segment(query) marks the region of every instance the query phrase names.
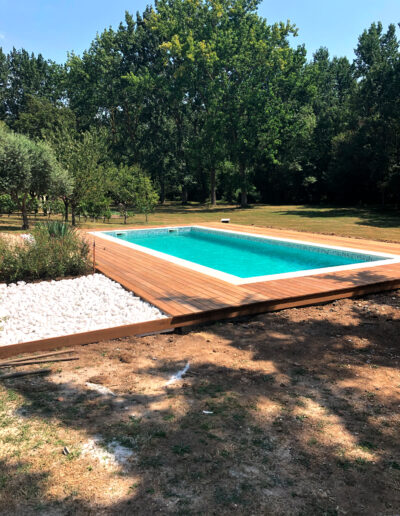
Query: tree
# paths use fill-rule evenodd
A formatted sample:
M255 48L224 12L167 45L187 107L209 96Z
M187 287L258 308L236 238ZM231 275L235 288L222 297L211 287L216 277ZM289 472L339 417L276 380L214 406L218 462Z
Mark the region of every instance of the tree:
M148 222L148 215L154 212L154 210L159 201L159 197L152 184L150 178L143 173L140 169L137 169L134 177L135 191L135 198L134 202L137 212L145 215L146 223Z
M117 204L124 219L124 224L126 224L129 211L134 207L136 199L137 188L135 175L138 173L138 167L129 167L124 164L113 170L113 181L112 179L113 189L112 196Z
M343 132L337 135L334 142L334 153L329 170L329 187L334 199L350 203L354 200L373 203L381 202L383 204L389 199L399 204L400 196L398 185L400 181L400 108L398 91L400 91L400 42L396 36L396 26L390 25L385 33L381 23L373 23L359 38L354 65L357 85L351 100L351 120Z
M138 165L128 166L124 164L113 170L112 175L113 178L112 183L113 187L112 196L115 202L118 204L120 211L124 218L124 224L126 224L129 211L135 209L136 212L144 214L148 222L148 215L153 212L158 202L159 198L154 188L150 179L142 170Z
M157 8L150 20L151 26L160 39L163 53L164 71L170 93L170 106L176 106L177 129L182 126L182 114L188 111L192 122L190 139L196 142L199 150L197 160L209 175L210 197L212 205L216 203L216 169L227 159L236 164L239 175L242 207L247 205L247 193L249 186L249 173L253 168L260 153L269 158L273 158L277 151L279 117L284 106L279 89L283 82L298 72L304 64L305 52L303 48L294 50L290 47L288 37L296 31L290 23L269 25L255 13L258 3L252 0L241 0L216 2L209 0L194 2L187 0L162 0L157 3ZM177 152L183 155L182 146L178 145Z
M12 127L26 106L28 97L31 96L43 98L55 102L63 97L62 82L64 70L62 65L44 59L42 55L29 54L25 49L17 50L14 48L6 55L0 50L0 119L4 120Z
M51 135L62 131L71 132L75 131L76 125L76 121L75 116L72 110L62 104L55 104L49 100L31 95L26 95L25 105L18 118L13 125L15 130L32 138L39 139L51 137Z
M80 205L89 198L93 201L96 199L102 199L107 191L108 187L108 181L106 177L106 169L103 164L108 160L107 149L107 142L103 131L93 128L91 130L80 133L63 130L53 135L49 141L54 149L59 160L69 175L72 187L70 192L62 196L65 207L65 219L68 220L69 212L69 208L71 211L71 222L75 227L77 211Z
M51 148L43 142L35 142L22 135L2 130L0 134L0 191L10 195L17 206L21 210L23 222L22 229L29 229L27 202L29 196L33 197L49 193L54 185L53 180L58 182L59 186L64 176ZM63 188L69 189L66 183Z

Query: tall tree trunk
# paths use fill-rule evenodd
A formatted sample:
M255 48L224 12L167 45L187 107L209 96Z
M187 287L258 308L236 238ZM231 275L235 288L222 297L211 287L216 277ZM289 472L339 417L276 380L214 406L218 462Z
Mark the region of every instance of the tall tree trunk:
M210 201L212 206L216 206L216 174L215 169L212 169L210 172Z
M245 209L248 205L247 194L247 186L246 169L243 163L240 163L239 166L240 177L241 187L241 207Z
M207 200L208 199L210 194L208 180L207 181L207 177L204 173L203 174L201 169L199 167L198 174L199 179L200 177L201 185L198 190L199 199L202 204L204 204Z
M165 183L164 178L162 178L160 184L160 203L162 206L165 202Z
M74 204L71 203L71 222L72 226L76 226L76 219L75 212L75 208Z
M27 195L25 193L24 196L22 198L21 205L21 209L23 222L22 229L27 230L25 229L29 229L29 223L26 204Z
M187 204L188 200L188 192L186 186L182 186L181 198L181 202L183 205Z
M64 205L64 216L65 222L68 222L69 214L69 200L67 199L63 199Z

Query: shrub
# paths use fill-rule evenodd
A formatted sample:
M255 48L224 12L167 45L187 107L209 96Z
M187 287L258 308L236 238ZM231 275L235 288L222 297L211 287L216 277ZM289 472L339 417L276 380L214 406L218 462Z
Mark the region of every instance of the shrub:
M62 221L58 220L52 220L54 221L49 221L42 223L36 225L36 231L43 232L51 237L56 238L64 238L70 235L77 235L75 228Z
M107 219L111 218L110 205L110 199L104 197L99 199L93 200L89 200L84 203L83 204L84 211L92 220L96 220L100 218Z
M66 224L58 221L54 221L36 226L32 233L34 240L31 242L27 241L15 243L0 238L0 282L8 283L23 280L52 279L68 276L76 276L88 273L90 268L89 245L75 230Z
M48 207L47 211L49 216L53 214L54 215L61 214L65 217L65 208L64 204L61 200L57 199L55 200L50 200L48 203Z
M6 214L10 215L15 211L17 207L16 205L9 194L3 194L1 195L0 196L0 214Z
M39 209L40 205L38 200L35 196L34 198L29 199L27 203L27 208L28 212L33 213L34 213L36 219Z

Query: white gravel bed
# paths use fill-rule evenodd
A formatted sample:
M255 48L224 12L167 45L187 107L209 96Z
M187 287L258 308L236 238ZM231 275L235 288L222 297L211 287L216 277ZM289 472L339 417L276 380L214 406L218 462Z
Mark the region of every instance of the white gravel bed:
M160 310L127 291L119 284L100 274L95 274L78 278L55 281L44 281L37 283L30 283L20 282L8 285L0 283L0 346L89 331L93 330L149 321L166 317Z

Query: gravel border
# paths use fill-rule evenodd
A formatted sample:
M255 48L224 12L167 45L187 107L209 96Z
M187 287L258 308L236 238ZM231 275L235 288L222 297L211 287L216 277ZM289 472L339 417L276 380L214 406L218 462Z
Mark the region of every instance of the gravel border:
M43 281L36 283L26 283L22 281L12 284L0 284L0 346L108 328L160 319L167 317L159 309L126 290L122 286L103 275L99 273L78 278L53 281Z

